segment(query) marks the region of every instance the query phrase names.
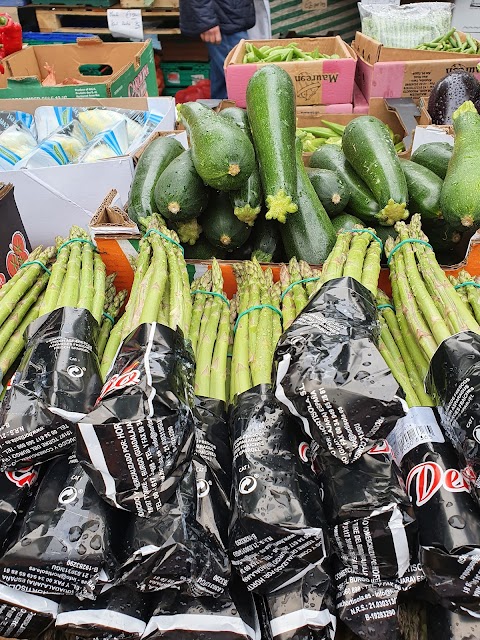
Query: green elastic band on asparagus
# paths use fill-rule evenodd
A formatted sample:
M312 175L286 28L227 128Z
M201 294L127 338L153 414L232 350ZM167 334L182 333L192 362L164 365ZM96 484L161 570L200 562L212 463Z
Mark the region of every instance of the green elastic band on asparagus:
M396 311L395 307L392 304L386 303L384 304L377 305L377 310L380 310L388 308L392 310L393 312L397 312Z
M344 232L347 233L351 233L349 232L356 233L367 233L372 236L373 239L379 243L382 250L383 250L383 243L382 241L375 233L368 229L351 229L351 230Z
M232 358L233 357L233 353L227 353L227 357Z
M194 295L198 293L206 295L209 295L220 298L225 304L227 304L228 308L230 308L230 304L227 298L221 294L217 292L214 292L196 289L196 290L192 291L190 295Z
M255 310L260 310L263 308L268 308L275 312L282 318L282 312L276 307L272 305L268 304L261 304L259 305L255 305L247 309L239 314L237 318L236 322L234 326L234 333L236 333L238 326L239 322L243 316Z
M395 245L387 259L387 265L389 265L393 256L396 251L406 244L421 244L430 248L430 249L434 249L431 244L423 240L415 238L408 238L403 240L397 245Z
M156 229L150 229L145 233L144 238L148 237L151 233L154 233L169 241L181 250L182 254L184 254L184 249L181 244L180 244L173 239L168 236L160 231Z
M34 260L30 261L26 261L19 267L22 268L35 264L39 264L48 275L51 275L51 271L40 261L38 260Z
M283 301L284 298L289 291L295 286L299 284L316 281L320 280L320 277L308 277L310 278L305 278L294 282L289 285L282 293L279 300Z
M57 256L63 248L68 245L72 243L77 242L88 244L92 247L94 251L98 253L98 250L94 243L91 240L83 238L73 238L66 241L61 245L57 251Z
M454 285L454 289L458 289L467 286L473 286L477 288L480 288L480 284L477 283L473 281L465 281L467 282L460 283L456 285Z
M112 325L116 324L115 323L115 319L109 313L104 311L102 315L106 318L111 321Z

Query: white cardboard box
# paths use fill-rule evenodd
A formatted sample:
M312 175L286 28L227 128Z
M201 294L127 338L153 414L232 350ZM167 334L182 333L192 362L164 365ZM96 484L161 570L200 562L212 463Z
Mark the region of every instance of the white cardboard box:
M455 0L453 9L452 26L458 30L467 33L480 40L480 4L479 0Z
M33 247L40 244L51 245L56 235L67 235L71 226L75 224L86 229L91 218L108 191L113 188L117 190L122 203L126 203L134 172L134 164L131 156L104 160L99 162L58 166L32 170L25 169L0 172L0 181L13 184L15 188L15 200L27 234ZM165 114L157 130L172 131L175 125L175 105L174 98L129 98L85 100L22 100L21 109L32 114L38 106L58 105L77 106L93 106L97 105L144 110L151 110ZM0 100L0 110L9 110L21 108L18 100Z

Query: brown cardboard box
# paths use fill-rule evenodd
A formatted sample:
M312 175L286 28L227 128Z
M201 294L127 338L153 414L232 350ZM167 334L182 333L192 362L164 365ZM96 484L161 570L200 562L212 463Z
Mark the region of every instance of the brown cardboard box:
M30 98L106 98L158 96L158 91L152 45L150 40L143 42L106 43L97 38L81 38L74 44L50 45L35 45L8 56L2 62L6 72L0 76L0 99ZM47 64L53 68L58 82L72 77L81 80L86 84L71 84L55 86L43 86L42 82L48 74ZM87 75L91 68L98 65L108 71L110 75Z
M480 55L462 54L385 47L379 42L357 31L355 39L352 45L358 56L356 75L356 82L365 97L369 100L373 97L412 97L417 98L429 94L434 84L453 69L464 69L480 79L480 75L475 68L480 61Z
M369 107L369 114L376 117L390 127L394 134L398 134L403 138L409 133L405 125L397 111L388 107L383 98L372 98ZM303 116L297 112L297 127L323 126L321 121L322 116ZM361 116L358 114L328 114L328 116L323 116L328 121L343 125L347 125L352 120ZM431 124L431 119L421 100L419 106L421 114L417 119L417 125L427 125ZM304 163L308 166L312 153L303 153ZM407 158L410 156L410 149L408 149L399 156Z
M310 61L302 61L280 62L275 64L287 71L294 83L297 106L312 105L351 104L352 100L356 62L357 54L340 38L340 36L317 38L301 38L301 48L305 51L312 51L316 49L321 53L328 55L338 54L339 59L321 59ZM256 71L264 65L260 63L243 63L247 41L241 40L237 46L229 53L224 64L228 97L236 102L239 107L246 107L246 90L249 80ZM297 41L290 39L254 40L248 42L259 48L266 44L270 46L284 46Z

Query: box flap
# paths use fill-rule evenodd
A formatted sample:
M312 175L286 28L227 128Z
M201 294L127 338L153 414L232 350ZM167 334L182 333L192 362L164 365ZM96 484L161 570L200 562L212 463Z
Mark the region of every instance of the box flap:
M92 236L107 236L123 234L127 234L130 236L139 234L138 226L129 218L128 213L114 203L119 200L118 191L112 188L96 211L89 224L90 229Z

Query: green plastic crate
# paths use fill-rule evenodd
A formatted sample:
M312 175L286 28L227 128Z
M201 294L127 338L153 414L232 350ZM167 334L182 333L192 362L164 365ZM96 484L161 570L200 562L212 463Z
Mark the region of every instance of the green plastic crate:
M164 77L165 87L173 87L178 89L190 86L203 79L208 79L210 74L210 66L208 62L162 62L161 67Z
M163 91L162 92L162 96L175 96L178 91L187 87L164 87Z

